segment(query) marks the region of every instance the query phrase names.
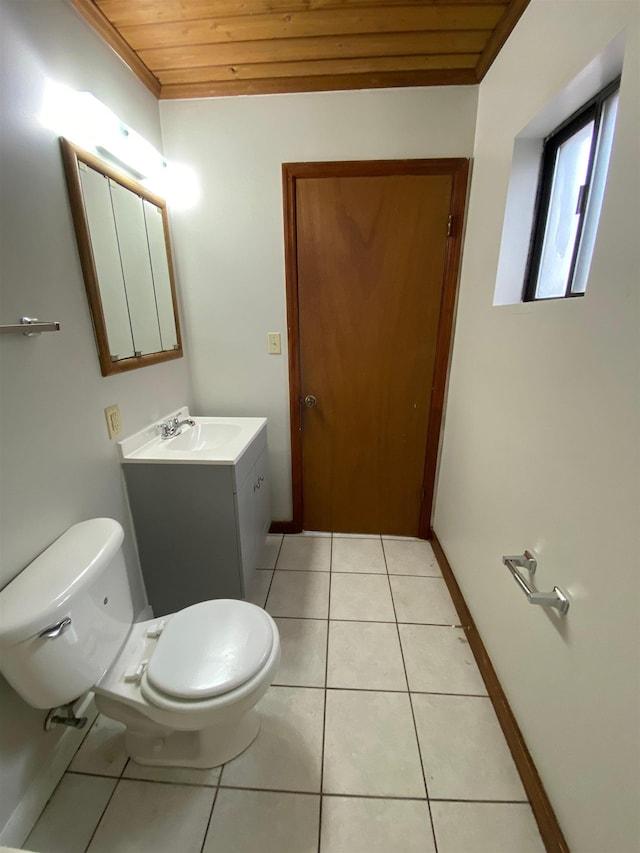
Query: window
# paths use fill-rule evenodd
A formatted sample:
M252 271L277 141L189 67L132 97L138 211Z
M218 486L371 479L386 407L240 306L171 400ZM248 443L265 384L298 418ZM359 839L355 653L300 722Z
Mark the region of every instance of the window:
M585 291L603 198L613 141L618 99L619 78L603 90L551 134L544 142L541 174L524 295L524 301L583 296Z

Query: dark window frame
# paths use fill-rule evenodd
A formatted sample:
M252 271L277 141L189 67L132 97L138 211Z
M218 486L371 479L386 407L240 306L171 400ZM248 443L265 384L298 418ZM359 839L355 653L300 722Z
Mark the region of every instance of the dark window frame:
M540 174L536 198L531 239L522 300L526 302L545 302L554 299L574 298L585 296L584 292L573 292L572 287L582 236L588 206L597 148L600 137L601 122L605 102L620 89L620 77L617 77L550 133L544 141ZM536 294L551 195L556 168L558 151L565 142L577 133L593 120L594 128L585 182L585 189L580 200L580 216L574 244L572 258L564 296L541 297Z

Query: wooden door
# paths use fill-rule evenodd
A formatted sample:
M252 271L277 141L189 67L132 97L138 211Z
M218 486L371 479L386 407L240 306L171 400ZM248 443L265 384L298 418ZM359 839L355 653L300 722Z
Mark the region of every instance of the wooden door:
M299 436L299 518L304 529L417 536L427 534L436 458L429 459L429 437L436 453L442 402L434 393L434 383L443 364L442 343L449 328L453 299L444 299L451 274L450 218L461 191L450 161L407 161L399 164L323 164L324 174L315 163L295 179L295 305L297 377L292 375L292 415L297 403ZM314 406L304 403L308 397L316 398Z

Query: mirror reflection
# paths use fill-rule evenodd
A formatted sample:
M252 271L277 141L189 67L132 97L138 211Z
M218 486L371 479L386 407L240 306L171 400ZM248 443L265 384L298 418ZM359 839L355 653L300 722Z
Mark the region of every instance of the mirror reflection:
M61 143L72 211L85 283L95 331L102 374L108 375L183 356L182 350L165 202L132 179L118 172L98 158L63 139Z

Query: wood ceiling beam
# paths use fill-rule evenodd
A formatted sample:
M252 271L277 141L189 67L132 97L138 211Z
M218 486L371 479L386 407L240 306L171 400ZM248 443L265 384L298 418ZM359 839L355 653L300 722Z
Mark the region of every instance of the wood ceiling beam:
M465 70L435 70L327 76L301 77L255 80L241 80L162 86L161 99L205 98L209 97L306 92L422 86L469 85L476 83L475 71L471 69Z
M237 65L227 65L190 69L169 70L159 75L164 90L169 86L176 86L180 84L212 83L236 80L254 80L274 78L315 77L313 76L334 77L355 74L376 74L398 72L414 72L432 70L473 69L476 65L479 54L456 54L450 55L371 57L356 59L322 60L297 62L279 62Z
M156 75L170 68L188 68L200 66L323 59L355 58L373 56L390 56L456 53L482 53L491 31L473 31L469 32L441 32L434 33L349 36L345 37L324 37L235 43L177 48L155 49L138 52L141 59Z
M496 4L472 7L411 6L364 8L360 9L346 8L272 14L171 23L120 27L120 33L134 50L241 41L371 33L472 30L492 30L504 14L504 7Z
M246 16L326 9L363 8L374 8L384 6L407 6L407 0L385 0L381 3L374 0L187 0L122 0L96 0L96 4L116 27L143 25L151 22L159 23ZM506 8L509 0L420 0L415 6L445 9L449 7L497 5Z

